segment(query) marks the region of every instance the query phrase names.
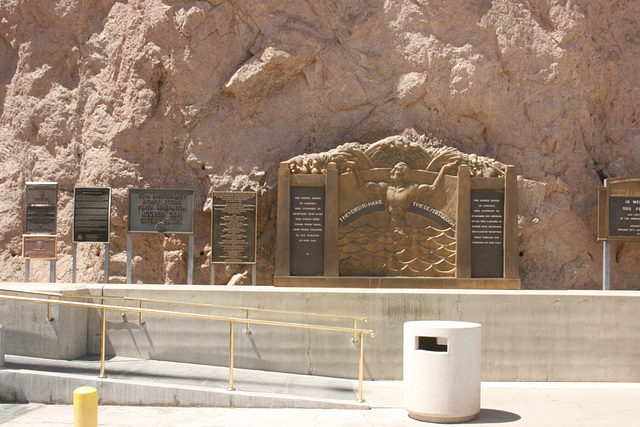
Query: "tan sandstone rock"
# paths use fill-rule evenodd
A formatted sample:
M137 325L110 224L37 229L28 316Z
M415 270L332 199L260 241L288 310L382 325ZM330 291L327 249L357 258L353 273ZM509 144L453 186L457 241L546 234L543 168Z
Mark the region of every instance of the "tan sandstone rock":
M522 280L525 288L599 288L602 250L596 240L596 190L604 178L640 173L639 77L640 63L640 3L632 1L576 0L347 0L331 1L221 0L201 1L153 0L61 0L42 2L4 0L0 8L0 280L20 280L24 275L20 238L24 225L24 186L27 181L59 181L59 281L70 281L72 199L74 186L113 186L111 282L124 282L128 188L194 188L196 197L195 283L209 283L210 198L212 190L252 190L259 191L258 284L270 284L273 276L277 163L303 153L324 151L349 141L372 142L412 127L417 134L430 134L463 151L485 155L517 167L520 192L519 224ZM134 236L134 282L185 283L187 240L179 236ZM637 244L628 244L612 267L612 288L637 289L640 252ZM79 244L78 281L102 281L103 245ZM247 273L241 267L215 268L218 284ZM31 280L48 281L48 263L33 261Z

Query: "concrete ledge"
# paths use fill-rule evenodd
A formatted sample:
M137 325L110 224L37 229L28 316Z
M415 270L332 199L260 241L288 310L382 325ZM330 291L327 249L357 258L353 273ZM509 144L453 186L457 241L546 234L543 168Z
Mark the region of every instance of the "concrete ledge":
M521 381L640 382L640 293L632 291L558 291L414 289L298 288L156 285L76 285L77 292L85 292L95 296L98 303L101 295L116 295L343 315L366 316L370 321L363 326L376 332L376 338L365 337L365 380L396 380L402 378L402 328L404 322L415 320L451 320L475 322L482 324L482 381ZM349 334L254 325L252 335L245 335L241 326L235 328L235 367L243 368L356 379L358 370L358 346L353 344ZM107 312L107 354L151 359L228 366L229 326L227 322L214 322L154 315L145 316L146 325L139 325L132 313L127 314L125 323L119 312ZM42 354L51 348L53 335L47 340L38 340L47 324L42 305L18 306L7 304L0 307L1 321L14 338L6 343L6 354ZM89 309L87 313L86 335L57 327L60 342L80 342L88 336L84 352L98 355L100 347L100 310ZM29 347L19 343L19 336L29 337ZM56 322L66 320L58 314ZM152 308L167 309L157 304Z

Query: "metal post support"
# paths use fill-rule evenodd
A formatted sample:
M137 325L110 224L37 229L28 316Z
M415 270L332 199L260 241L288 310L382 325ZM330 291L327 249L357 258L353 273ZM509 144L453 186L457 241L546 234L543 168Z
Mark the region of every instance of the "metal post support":
M47 319L49 322L53 322L55 319L52 314L52 305L53 304L49 303L47 305ZM50 296L49 294L48 299L51 300L51 295Z
M363 389L364 364L364 345L363 334L361 331L359 334L360 345L359 348L359 381L358 402L364 402Z
M104 254L105 261L104 262L104 283L107 284L109 283L109 270L110 250L110 243L106 241L105 245Z
M229 369L229 385L228 390L231 391L237 390L234 388L233 379L234 356L233 350L234 346L234 323L232 320L230 323L230 348L229 352L230 356Z
M256 286L257 282L257 264L253 264L252 269L252 286Z
M25 259L25 283L29 283L30 267L30 259Z
M210 283L211 285L215 285L215 264L211 263L210 270Z
M127 258L126 263L127 261L126 270L126 282L127 284L131 284L132 271L132 237L131 233L127 233Z
M610 241L604 241L603 244L603 290L610 290Z
M188 275L187 284L192 286L193 282L193 278L194 256L194 236L193 234L189 234L189 247L188 270Z
M76 283L76 279L77 255L77 242L73 242L72 245L72 283Z
M51 283L55 283L56 271L56 261L54 260L50 260L50 269L49 282Z
M101 346L100 367L100 371L99 378L107 378L107 375L105 373L105 361L106 339L106 309L102 307L101 312L102 317L101 320Z
M0 368L4 368L5 358L5 331L4 326L0 324Z
M603 243L603 290L610 290L610 242L605 240ZM604 186L608 188L608 179L604 179Z

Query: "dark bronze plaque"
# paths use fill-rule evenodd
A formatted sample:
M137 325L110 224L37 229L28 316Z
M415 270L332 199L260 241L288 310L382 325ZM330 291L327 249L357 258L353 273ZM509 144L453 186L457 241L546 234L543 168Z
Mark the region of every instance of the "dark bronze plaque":
M74 194L73 242L109 242L111 188L76 187Z
M175 233L192 234L194 220L194 190L160 190L130 189L129 194L129 210L128 231L143 233Z
M609 237L623 237L636 238L640 241L640 197L614 196L609 198Z
M221 263L252 264L256 262L256 212L257 196L255 192L213 192L212 238L212 263Z
M57 252L57 236L45 235L23 235L23 258L28 259L34 259L55 260Z
M56 225L57 209L56 205L26 205L26 234L49 234L53 235L56 234Z
M57 183L53 182L45 182L41 183L37 182L28 182L26 185L26 205L35 204L57 205Z
M476 278L503 278L503 264L504 260L503 253L504 231L504 191L491 189L471 189L471 196L470 211L471 219L471 277Z
M325 205L325 187L291 187L290 192L290 275L295 276L315 276L324 274L324 227Z
M607 179L604 187L598 187L598 241L640 241L640 176L626 176Z

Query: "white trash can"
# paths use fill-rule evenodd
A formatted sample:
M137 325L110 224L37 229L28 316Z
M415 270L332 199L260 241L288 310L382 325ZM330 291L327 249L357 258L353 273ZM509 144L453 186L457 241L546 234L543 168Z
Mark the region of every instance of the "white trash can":
M481 381L481 325L476 323L452 321L413 321L404 323L403 371L404 405L410 417L418 420L439 423L455 423L468 421L474 418L480 411Z

